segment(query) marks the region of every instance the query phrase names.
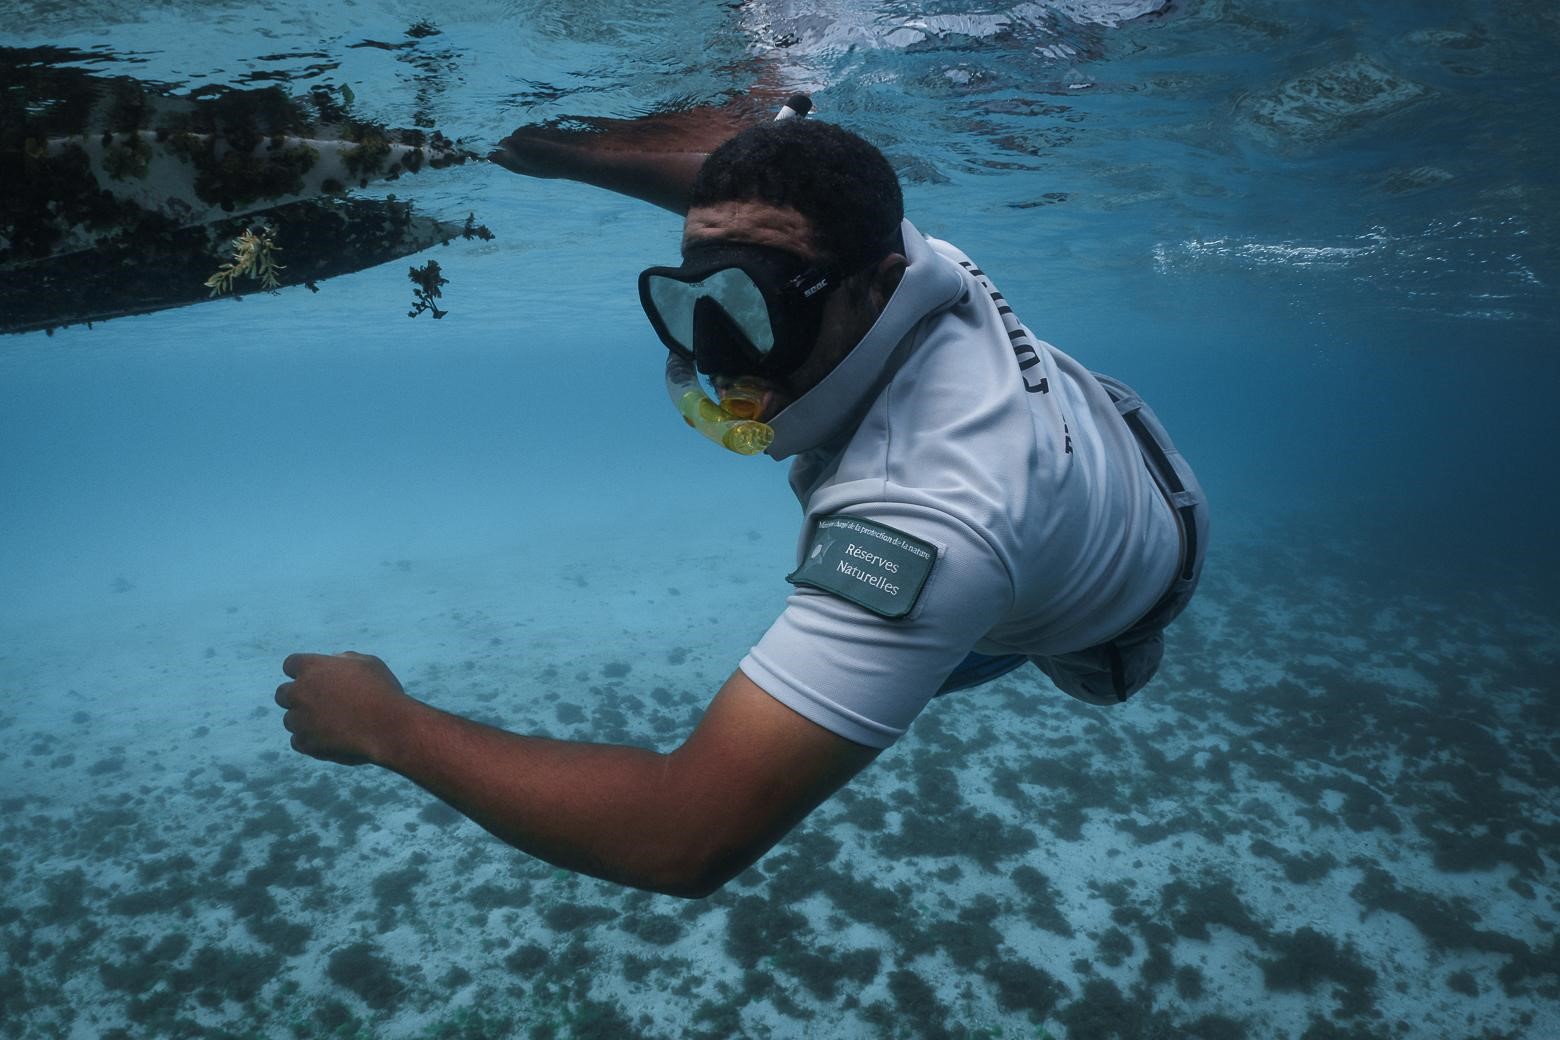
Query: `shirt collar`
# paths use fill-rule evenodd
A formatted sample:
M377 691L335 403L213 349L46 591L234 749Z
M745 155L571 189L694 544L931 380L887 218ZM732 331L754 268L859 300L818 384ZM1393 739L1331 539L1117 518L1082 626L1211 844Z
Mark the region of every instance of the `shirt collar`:
M953 304L965 289L958 267L933 251L913 225L906 219L901 226L907 265L904 275L873 326L828 375L769 421L775 436L766 453L778 460L836 442L857 427L866 410L893 372L890 362L896 348L922 319Z

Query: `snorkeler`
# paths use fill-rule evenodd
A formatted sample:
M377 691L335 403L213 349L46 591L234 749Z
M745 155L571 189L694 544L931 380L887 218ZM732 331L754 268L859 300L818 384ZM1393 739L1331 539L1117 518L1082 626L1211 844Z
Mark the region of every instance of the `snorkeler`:
M276 696L296 750L331 762L380 764L412 780L515 847L554 864L637 887L695 898L718 890L902 735L929 700L1033 664L1067 694L1098 705L1120 704L1144 686L1160 664L1164 630L1192 597L1206 548L1207 512L1198 482L1149 408L1123 383L1097 375L1032 334L970 257L905 221L898 178L884 156L864 139L828 123L793 117L733 131L731 112L698 112L651 127L601 124L591 136L519 130L492 158L518 172L582 179L686 213L679 263L643 271L639 297L668 358L668 385L683 417L731 449L793 460L789 479L803 506L803 538L784 611L721 687L694 732L672 753L520 736L442 712L407 695L382 660L361 654L292 654ZM721 424L749 433L727 444ZM697 377L707 378L718 400L707 399Z

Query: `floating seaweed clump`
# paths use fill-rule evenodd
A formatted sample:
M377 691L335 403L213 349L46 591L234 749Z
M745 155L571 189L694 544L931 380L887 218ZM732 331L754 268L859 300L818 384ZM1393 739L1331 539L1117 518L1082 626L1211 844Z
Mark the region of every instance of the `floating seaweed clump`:
M425 311L430 311L434 319L441 319L449 312L439 308L434 301L442 296L441 288L449 282L443 277L438 262L430 259L425 265L410 268L408 277L414 284L414 303L412 309L408 311L408 317L414 318Z
M253 228L244 230L233 242L232 261L223 265L204 282L213 297L232 291L233 280L241 275L259 281L263 288L274 293L280 286L276 273L286 267L277 263L275 255L282 250L276 245L275 230L261 226L258 236Z

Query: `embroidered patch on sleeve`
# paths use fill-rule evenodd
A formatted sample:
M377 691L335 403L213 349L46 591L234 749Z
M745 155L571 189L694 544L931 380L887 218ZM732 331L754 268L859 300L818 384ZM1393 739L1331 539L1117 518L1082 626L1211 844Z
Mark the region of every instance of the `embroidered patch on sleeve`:
M795 585L811 587L836 595L885 618L902 618L912 610L937 560L937 549L932 544L875 521L837 513L820 519L809 544L802 565L785 579Z

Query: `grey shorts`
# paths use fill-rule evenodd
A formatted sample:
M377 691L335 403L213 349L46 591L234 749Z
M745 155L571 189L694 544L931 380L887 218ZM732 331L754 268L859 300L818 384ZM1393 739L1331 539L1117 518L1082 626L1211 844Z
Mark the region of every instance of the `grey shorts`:
M1169 588L1147 612L1123 633L1104 643L1078 651L1049 656L992 655L970 654L944 683L938 695L985 683L1030 660L1062 691L1087 703L1109 705L1123 702L1146 685L1158 670L1164 651L1164 628L1186 608L1197 586L1205 557L1209 525L1208 507L1200 483L1155 414L1129 386L1113 378L1095 373L1138 441L1146 465L1172 509L1180 529L1182 546L1179 569Z
M1186 608L1197 586L1206 552L1209 524L1208 507L1200 483L1151 408L1130 387L1116 379L1095 373L1138 441L1148 469L1170 505L1180 526L1182 541L1180 568L1170 587L1149 611L1128 629L1110 641L1080 651L1030 659L1064 692L1092 704L1119 704L1142 688L1155 674L1163 657L1165 627Z

